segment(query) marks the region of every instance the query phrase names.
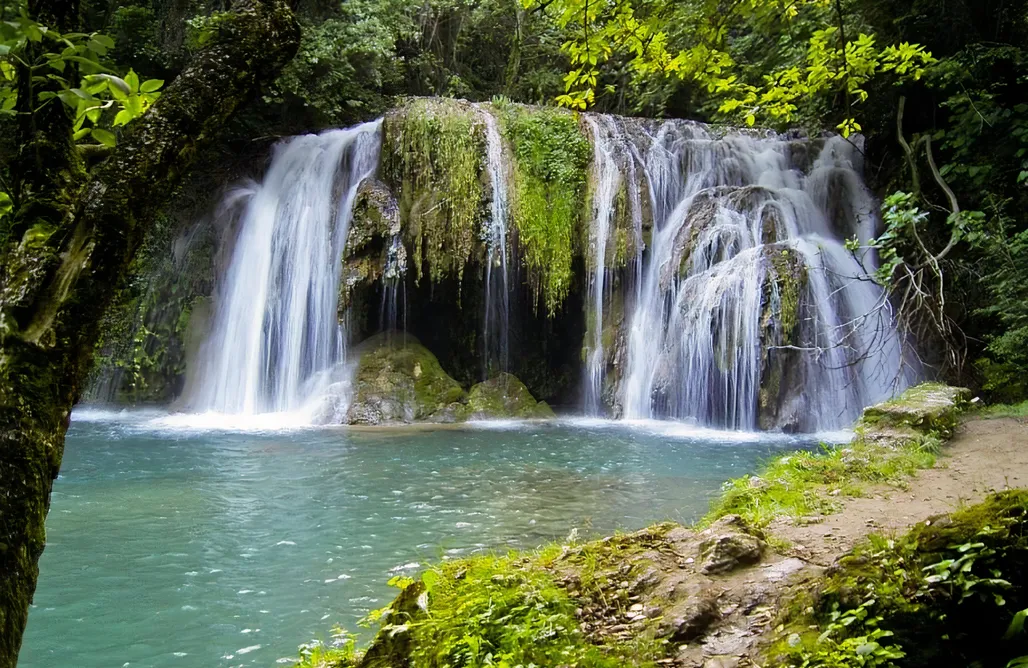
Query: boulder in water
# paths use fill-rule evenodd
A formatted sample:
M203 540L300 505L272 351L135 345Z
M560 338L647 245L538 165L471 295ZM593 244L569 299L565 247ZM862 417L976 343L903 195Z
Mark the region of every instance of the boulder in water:
M495 377L473 386L469 392L468 403L471 419L538 418L554 418L554 412L545 402L536 401L524 384L514 375L507 373L501 373Z
M373 336L356 348L359 359L354 380L354 397L347 413L347 423L361 425L408 423L420 421L455 422L465 420L467 395L459 384L444 371L435 356L412 336L401 332L389 332Z

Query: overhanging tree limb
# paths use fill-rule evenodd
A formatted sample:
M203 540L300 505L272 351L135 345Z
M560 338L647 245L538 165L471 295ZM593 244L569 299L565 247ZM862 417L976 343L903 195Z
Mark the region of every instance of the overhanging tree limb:
M217 19L217 35L144 116L131 125L120 145L88 176L78 165L42 162L39 168L20 176L27 186L15 213L14 228L17 233L0 252L0 554L0 668L14 668L38 574L38 561L45 543L44 525L52 483L59 469L68 419L91 361L100 318L159 209L203 146L212 140L232 114L255 94L261 83L272 80L296 51L300 29L284 0L240 0L231 13ZM66 145L69 138L54 128L38 128L43 139Z

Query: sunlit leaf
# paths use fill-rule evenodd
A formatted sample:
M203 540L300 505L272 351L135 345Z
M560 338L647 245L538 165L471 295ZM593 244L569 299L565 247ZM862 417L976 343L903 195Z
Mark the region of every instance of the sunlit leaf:
M97 128L93 128L91 131L91 136L102 144L112 148L116 145L116 138L114 134L105 130Z

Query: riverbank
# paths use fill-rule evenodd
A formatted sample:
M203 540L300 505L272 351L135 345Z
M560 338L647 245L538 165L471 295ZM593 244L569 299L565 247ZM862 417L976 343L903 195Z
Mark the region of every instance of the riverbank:
M731 481L705 521L694 530L667 523L636 533L580 544L573 538L538 551L447 562L414 580L396 581L404 589L390 611L371 616L382 629L364 658L344 636L337 651L315 650L306 665L325 666L481 665L489 655L494 663L550 665L726 667L764 665L774 652L773 665L847 665L870 652L881 652L868 665L889 665L904 648L886 642L886 603L872 616L860 596L840 607L830 588L847 578L846 554L866 552L879 535L897 535L934 517L980 502L990 493L1024 486L1028 480L1027 424L1015 419L957 421L968 395L935 385L916 388L897 401L867 410L852 444L815 455L797 453L773 460L759 474ZM933 563L972 540L988 524L1007 544L1028 507L1028 495L1009 495L944 522L962 527L930 554L921 554L918 538L896 538L874 553L877 559L896 551L907 564ZM906 580L891 597L892 608L921 606L939 596L919 569L892 568ZM1015 607L993 610L999 637ZM989 548L1013 563L1024 557L1019 547L1009 552L997 545ZM850 611L861 619L829 628ZM1015 603L1021 595L1015 581L1005 595ZM1003 574L1012 580L1022 569ZM890 584L888 575L875 581Z

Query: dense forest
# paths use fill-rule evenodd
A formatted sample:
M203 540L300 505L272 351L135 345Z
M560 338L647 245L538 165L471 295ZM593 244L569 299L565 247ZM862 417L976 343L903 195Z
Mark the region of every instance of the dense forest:
M177 219L210 207L210 193L198 194L197 184L252 177L276 141L289 136L370 121L416 97L457 98L511 109L512 103L656 119L693 119L717 128L769 129L788 137L841 135L863 157L864 179L881 203L882 228L871 240L847 239L849 252L878 258L878 269L866 278L890 295L881 306L897 324L918 374L971 388L993 402L1018 402L1028 396L1028 3L1021 0L401 0L4 0L0 20L0 667L15 665L37 576L50 490L58 472L71 408L80 399L113 310L142 294L137 278L162 260ZM547 174L558 174L586 154L570 141L541 160ZM538 327L559 310L544 297ZM527 121L523 133L550 131Z

